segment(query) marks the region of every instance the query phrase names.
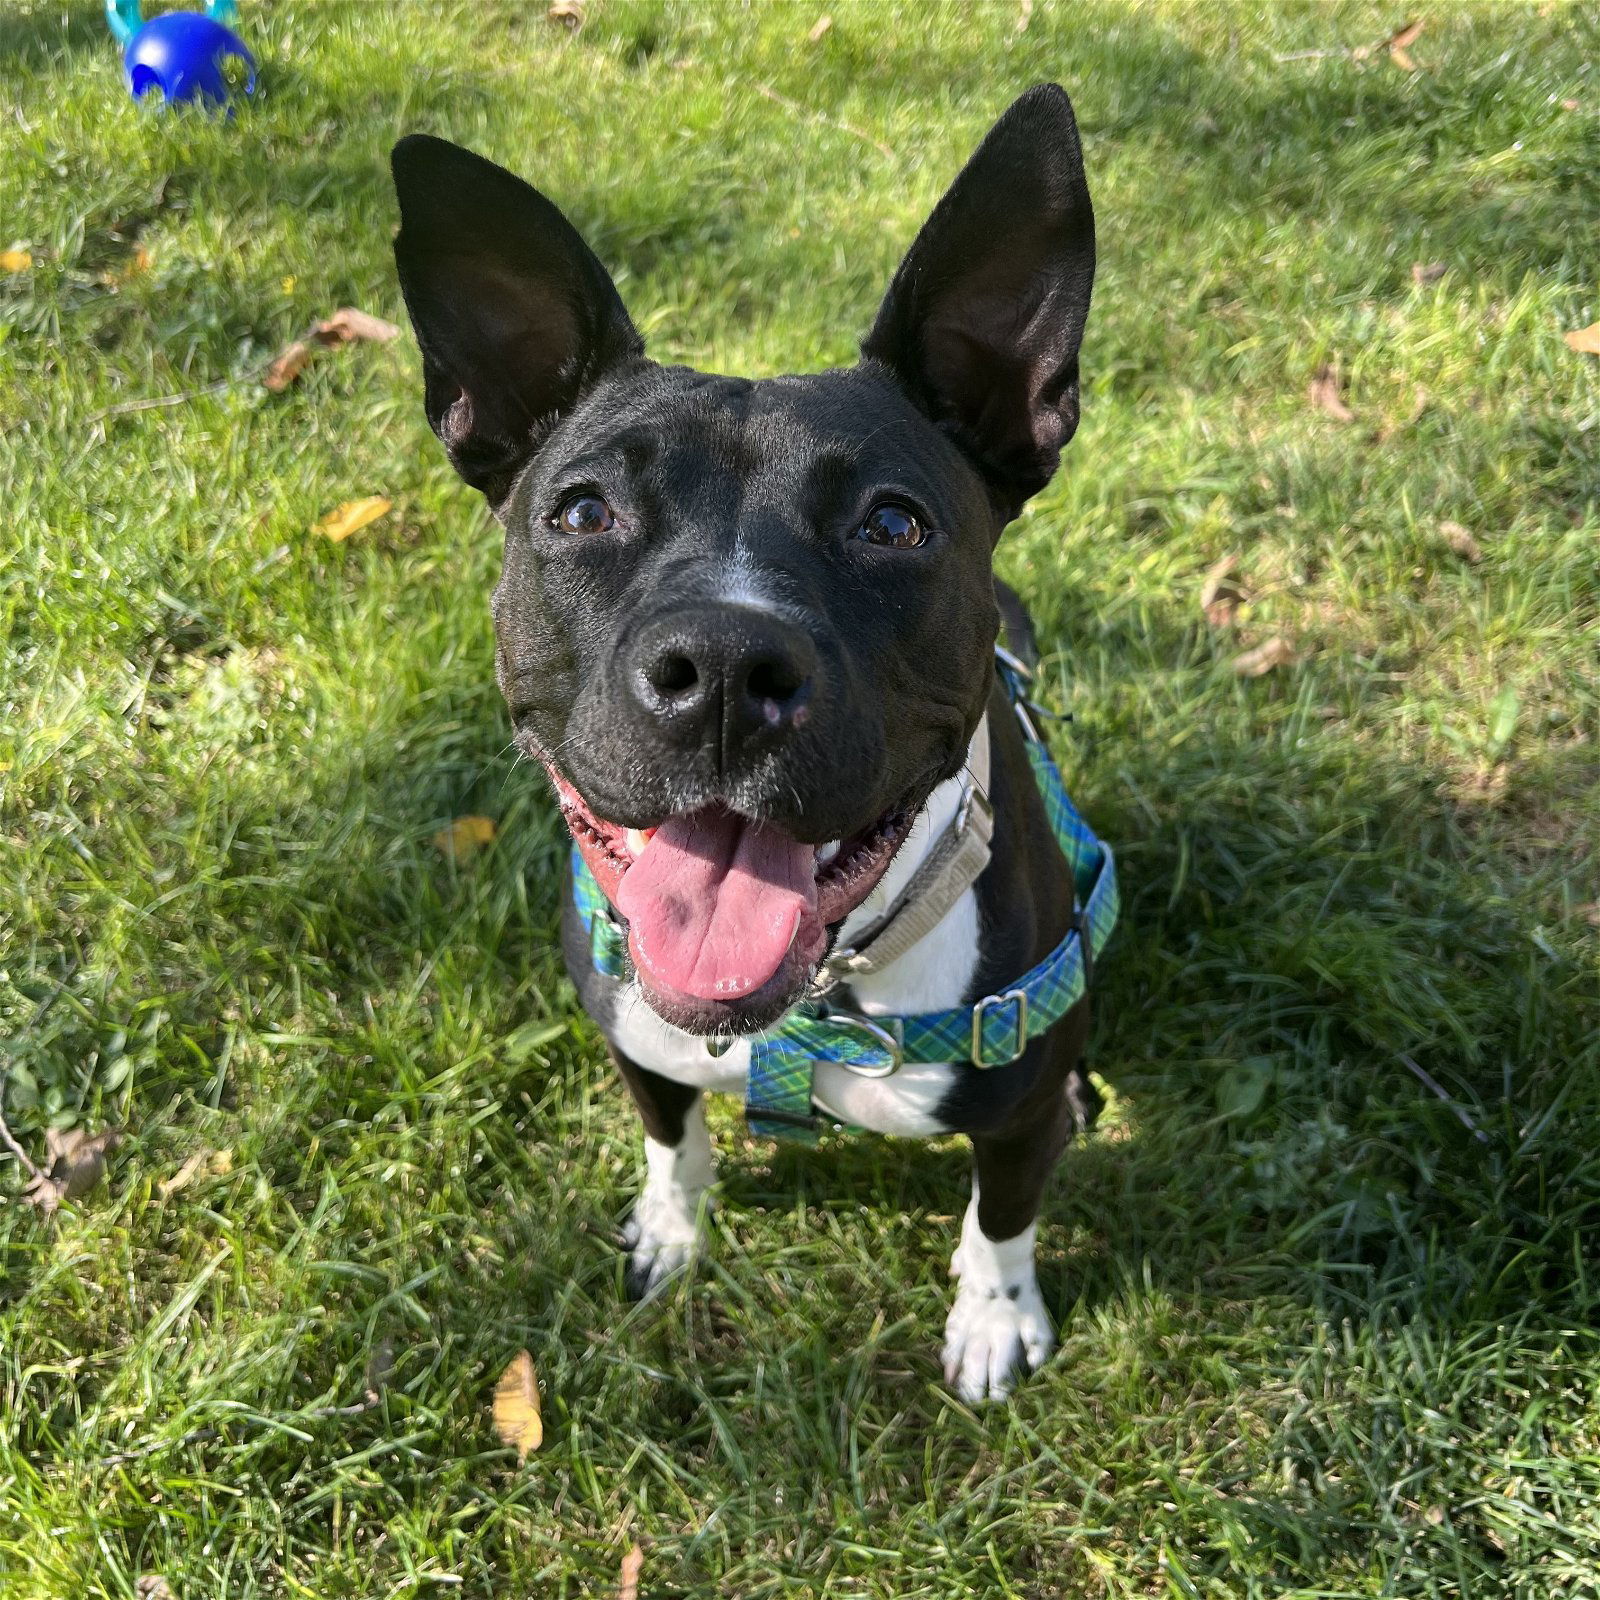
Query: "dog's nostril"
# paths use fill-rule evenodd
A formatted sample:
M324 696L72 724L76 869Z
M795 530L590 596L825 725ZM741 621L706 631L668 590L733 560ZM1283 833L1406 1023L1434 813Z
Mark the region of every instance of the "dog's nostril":
M648 669L647 675L653 687L663 694L678 696L693 688L698 680L698 672L693 661L684 654L668 653L658 658Z
M780 660L771 659L758 662L749 673L747 683L749 693L756 698L775 701L781 704L794 698L804 686L805 677L788 663Z

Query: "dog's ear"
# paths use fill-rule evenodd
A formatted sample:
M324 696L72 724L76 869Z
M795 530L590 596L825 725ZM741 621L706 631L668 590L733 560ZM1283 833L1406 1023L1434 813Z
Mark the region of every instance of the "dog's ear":
M887 366L915 401L962 446L981 468L1009 516L1048 481L1079 420L1079 346L1088 313L1095 260L1093 215L1073 112L1065 91L1049 83L1028 91L1005 112L934 210L899 268L862 349L864 356Z
M643 345L606 270L559 210L536 190L502 168L445 140L414 134L396 144L391 163L402 219L395 250L402 290L424 360L426 413L461 476L497 505L508 492L518 472L558 418L610 366L642 355Z

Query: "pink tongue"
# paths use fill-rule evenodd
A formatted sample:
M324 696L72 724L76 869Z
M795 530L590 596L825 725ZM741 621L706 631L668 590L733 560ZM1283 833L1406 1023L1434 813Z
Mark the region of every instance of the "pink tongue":
M656 986L701 999L732 1000L758 989L778 971L792 944L803 913L815 909L815 847L797 842L776 829L715 808L673 818L660 826L622 878L615 901L630 925L630 948L636 965Z

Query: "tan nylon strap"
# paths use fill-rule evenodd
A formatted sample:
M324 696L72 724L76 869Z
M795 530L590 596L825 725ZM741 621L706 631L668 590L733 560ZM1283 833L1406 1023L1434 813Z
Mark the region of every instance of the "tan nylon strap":
M914 873L899 898L862 942L829 958L826 970L844 980L873 975L898 961L937 926L982 873L989 861L994 818L987 797L990 762L988 723L985 716L974 737L967 767L968 787L955 818Z

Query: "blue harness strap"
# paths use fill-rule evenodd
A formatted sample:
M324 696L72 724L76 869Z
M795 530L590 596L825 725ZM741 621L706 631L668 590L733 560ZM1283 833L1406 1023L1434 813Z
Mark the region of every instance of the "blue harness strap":
M817 1063L837 1064L867 1076L889 1076L903 1064L966 1063L980 1069L1008 1065L1076 1005L1087 991L1095 961L1108 943L1120 908L1112 851L1094 835L1068 797L1058 769L1029 718L1023 679L1015 665L1001 658L1001 678L1027 735L1026 750L1053 834L1072 871L1075 887L1074 916L1065 937L1046 957L1006 989L983 997L971 1005L901 1016L871 1016L831 1007L825 999L803 1002L751 1041L745 1112L753 1133L813 1142L824 1128L839 1126L814 1106L813 1079ZM627 973L626 936L575 845L571 857L575 903L589 934L595 970L618 979Z

